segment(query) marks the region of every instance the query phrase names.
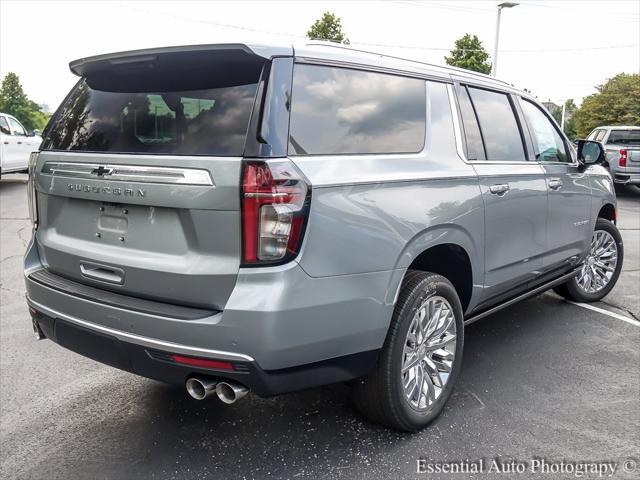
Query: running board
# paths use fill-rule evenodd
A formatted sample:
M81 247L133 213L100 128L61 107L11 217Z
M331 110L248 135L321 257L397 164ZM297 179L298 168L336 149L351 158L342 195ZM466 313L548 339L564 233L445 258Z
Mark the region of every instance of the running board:
M558 278L544 284L532 290L515 297L505 302L480 313L471 316L466 319L464 323L466 326L471 324L502 309L543 292L563 283L570 278L576 275L581 267L579 267Z

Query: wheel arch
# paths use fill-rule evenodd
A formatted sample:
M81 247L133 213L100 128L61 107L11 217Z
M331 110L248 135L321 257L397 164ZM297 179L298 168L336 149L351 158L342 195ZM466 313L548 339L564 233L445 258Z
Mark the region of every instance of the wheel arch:
M412 269L432 272L440 274L452 282L460 297L464 312L469 311L477 303L483 282L484 262L483 242L479 244L469 232L457 225L442 225L424 231L414 237L406 246L399 258L396 270L397 274L393 276L389 292L393 292L393 303L394 305L407 270ZM484 239L483 233L478 237Z
M617 223L616 209L614 205L610 203L605 203L600 209L597 216L599 218L603 218L610 221L615 224Z
M416 257L407 270L418 270L428 272L436 273L448 279L453 285L461 301L463 312L466 311L470 303L473 289L473 270L469 256L465 249L459 245L452 243L445 243L436 245L426 250Z

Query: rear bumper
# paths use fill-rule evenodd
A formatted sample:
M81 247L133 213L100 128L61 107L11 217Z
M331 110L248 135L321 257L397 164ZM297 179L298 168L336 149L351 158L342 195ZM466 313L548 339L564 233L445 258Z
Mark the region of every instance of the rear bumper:
M622 168L618 166L614 163L615 164L610 164L610 171L612 176L615 183L622 184L629 184L636 185L640 184L640 166L629 166Z
M87 322L81 324L61 318L52 317L40 311L30 302L32 316L46 337L66 348L89 358L122 370L170 384L183 385L190 376L202 376L219 380L233 380L246 386L255 393L261 396L269 396L353 379L369 373L377 358L377 351L361 352L357 354L287 369L268 371L261 369L255 362L236 355L239 360L230 361L234 370L220 370L182 365L173 361L168 351L156 349L142 344L153 344L156 340L140 338L133 339L122 332L107 332Z
M241 273L223 312L201 310L206 316L195 316L168 308L164 313L155 306L118 303L118 298L98 289L92 297L37 280L34 275L43 269L35 247L31 244L25 258L25 276L28 302L46 336L61 345L88 357L143 376L174 384L183 384L189 376L199 374L235 380L246 385L260 395L268 395L352 379L369 373L374 366L377 352L383 344L392 310L395 292L387 292L393 272L325 278L311 278L296 264ZM172 363L171 354L233 362L234 371L215 371ZM108 355L100 353L103 349L110 351Z
M616 172L613 176L614 182L620 184L636 185L640 185L640 173L620 173Z

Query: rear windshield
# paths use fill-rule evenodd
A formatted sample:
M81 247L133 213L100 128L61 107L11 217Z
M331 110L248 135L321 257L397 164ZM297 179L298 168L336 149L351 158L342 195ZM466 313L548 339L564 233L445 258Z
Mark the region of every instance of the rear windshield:
M131 77L112 80L104 76L94 79L86 78L81 80L64 103L46 134L42 149L95 152L237 156L242 155L260 71L248 77L245 72L236 79L230 78L227 71L224 82L204 82L200 72L183 72L182 78L168 79L164 76L156 81L147 77L139 81Z
M640 145L640 129L628 130L611 130L607 143L618 144L627 144Z

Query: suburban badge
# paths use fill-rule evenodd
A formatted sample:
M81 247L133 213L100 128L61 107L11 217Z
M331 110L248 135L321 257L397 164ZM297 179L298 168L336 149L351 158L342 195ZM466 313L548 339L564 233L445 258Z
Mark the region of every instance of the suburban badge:
M85 184L73 183L68 183L66 188L70 191L80 191L90 193L113 195L117 196L144 197L146 196L146 189L136 189L116 187L100 186L94 186Z

